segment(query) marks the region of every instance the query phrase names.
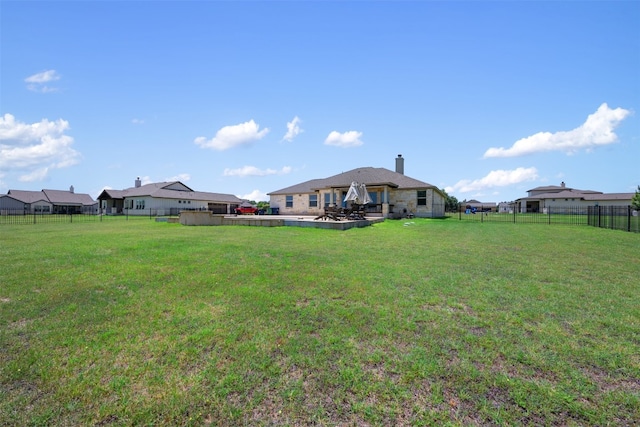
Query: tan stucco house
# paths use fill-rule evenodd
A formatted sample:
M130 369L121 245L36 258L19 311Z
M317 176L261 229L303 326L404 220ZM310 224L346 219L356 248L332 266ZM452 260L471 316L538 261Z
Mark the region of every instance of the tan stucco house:
M122 190L104 189L98 198L102 212L109 214L148 215L176 215L181 211L208 211L219 214L226 214L233 213L236 207L242 203L241 199L234 195L195 191L179 181L152 183L142 185L140 178L136 178L133 187Z
M567 209L591 206L626 206L631 205L631 201L635 193L606 193L590 190L581 190L567 187L563 181L559 186L543 186L534 188L528 191L528 196L515 200L515 205L520 212L546 212L550 209Z
M80 193L76 193L72 185L68 191L62 190L58 190L44 189L40 191L18 190L9 190L7 194L0 196L0 213L5 214L94 214L98 213L98 203L88 194Z
M270 208L278 208L280 215L319 215L323 213L325 207L346 206L344 198L353 182L366 185L367 191L372 201L367 206L367 215L389 218L412 216L421 217L443 217L445 213L445 194L435 186L425 182L404 175L404 158L399 154L396 160L396 170L392 171L385 168L363 167L355 169L325 178L311 180L268 193L270 200Z

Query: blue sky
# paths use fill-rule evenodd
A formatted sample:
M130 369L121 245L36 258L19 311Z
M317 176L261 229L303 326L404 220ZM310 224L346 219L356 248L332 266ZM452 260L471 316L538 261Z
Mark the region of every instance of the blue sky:
M64 1L1 1L0 12L0 194L12 190L69 189L96 197L103 188L131 188L137 176L148 182L180 180L195 190L232 194L255 200L267 200L267 193L314 178L322 178L363 166L394 168L397 154L405 157L405 174L445 189L460 200L507 201L526 196L526 190L545 184L608 192L633 192L640 183L640 2L632 1L504 1L314 1Z

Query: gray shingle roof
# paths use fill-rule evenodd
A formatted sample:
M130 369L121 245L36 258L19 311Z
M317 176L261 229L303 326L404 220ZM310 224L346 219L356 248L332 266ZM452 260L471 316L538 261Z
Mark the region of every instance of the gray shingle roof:
M430 184L384 168L362 167L345 172L322 179L314 179L269 193L269 195L300 193L309 193L320 189L329 188L348 188L352 182L364 183L367 186L372 186L385 185L401 189L424 188L432 188L440 192L438 188Z
M65 205L90 206L98 203L92 199L90 195L81 193L72 193L69 191L44 189L40 191L14 190L9 190L7 195L24 203L31 204L40 201L46 201L56 205Z
M104 189L98 197L98 199L110 198L111 199L124 199L126 190ZM108 197L103 197L103 195L107 196Z
M635 193L602 193L598 194L586 194L582 196L586 200L630 200L634 197Z
M40 201L48 201L45 194L41 191L14 190L9 190L7 195L14 199L24 203L31 204Z
M560 186L551 185L549 186L540 186L526 191L528 192L537 191L537 192L542 191L546 191L555 192L565 190L573 190L572 188Z
M581 199L587 201L614 200L631 200L635 193L605 193L588 190L564 190L566 191L545 193L519 199L517 200L530 200L553 199Z
M50 202L56 205L79 205L90 206L98 203L92 199L90 195L86 194L78 193L71 193L70 191L56 190L43 189L42 191Z
M150 197L168 199L193 200L214 202L238 204L243 201L236 196L229 194L195 191L178 181L171 182L162 182L145 184L139 187L133 187L123 190L119 190L105 189L98 198L101 199L106 198L119 199L123 199L127 197ZM185 190L170 189L167 187L184 187Z

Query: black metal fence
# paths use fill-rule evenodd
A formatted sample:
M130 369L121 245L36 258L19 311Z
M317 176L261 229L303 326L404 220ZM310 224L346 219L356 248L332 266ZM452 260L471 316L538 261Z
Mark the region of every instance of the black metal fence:
M640 233L640 210L632 208L631 206L592 206L588 208L588 225L601 228L606 228L626 231Z
M87 213L57 214L38 212L25 212L22 210L10 210L4 209L0 211L0 225L11 224L37 224L95 222L121 220L155 219L157 217L176 217L180 214L178 209L148 209L143 211L137 210L138 215L118 214L120 215L107 215L100 212L92 214Z
M515 209L508 212L496 212L466 209L462 206L456 213L448 213L448 217L454 217L462 221L488 222L521 223L569 225L588 225L597 227L614 229L640 233L640 211L634 209L630 206L576 206L570 207L543 208L542 212L522 212Z

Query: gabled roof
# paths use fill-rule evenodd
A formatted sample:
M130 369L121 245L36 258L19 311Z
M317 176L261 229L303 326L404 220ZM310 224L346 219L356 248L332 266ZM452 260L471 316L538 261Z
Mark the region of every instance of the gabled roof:
M158 195L158 192L163 190L172 192L171 194L186 192L193 192L193 190L180 182L181 181L174 181L170 182L162 182L145 184L139 187L132 187L125 190L125 197L139 197L144 196L163 197ZM169 187L174 187L170 189Z
M564 186L559 186L552 185L548 186L541 186L528 190L527 191L527 192L531 192L533 191L538 192L542 191L547 192L557 192L565 190L572 190L574 189Z
M631 200L635 193L605 193L588 190L585 191L581 190L567 190L559 192L552 192L541 194L537 194L533 196L519 199L517 200L531 200L554 199L581 199L587 201L616 200Z
M48 202L45 194L41 191L16 190L8 190L7 196L24 203L29 204L35 203L39 201L43 201Z
M321 189L332 188L349 188L352 182L364 183L367 186L388 186L399 189L428 188L434 189L441 193L441 190L430 184L384 168L362 167L345 172L322 179L314 179L269 193L269 195L300 193L310 193Z
M126 190L104 189L100 194L97 199L124 199L124 195L126 191Z
M55 205L79 205L90 206L98 203L92 199L90 195L86 194L78 193L73 193L69 191L43 189L42 191L46 196L49 201Z
M542 186L526 191L529 193L533 192L540 193L540 195L545 194L556 194L568 191L571 192L583 194L591 193L596 194L603 194L597 191L591 190L582 190L574 188L567 187L562 185L558 186L550 185L552 186ZM538 197L538 195L535 195L531 197Z
M97 199L122 199L132 197L149 197L167 199L194 200L238 204L243 201L235 195L228 194L194 191L190 188L179 181L166 182L151 183L122 190L105 189Z
M9 190L6 195L27 204L32 204L41 201L48 202L54 205L67 205L90 206L98 203L92 199L90 195L81 193L73 193L69 191L59 190L51 190L45 189L40 191L14 190Z
M602 200L630 200L634 198L635 193L600 193L596 194L587 194L583 195L584 200L595 200L593 201Z
M537 194L530 198L539 199L547 199L552 198L550 199L561 198L582 198L586 194L594 194L594 192L585 193L580 190L574 190L568 189L570 190L566 190L558 192L552 192L541 194ZM598 193L601 194L603 193Z

